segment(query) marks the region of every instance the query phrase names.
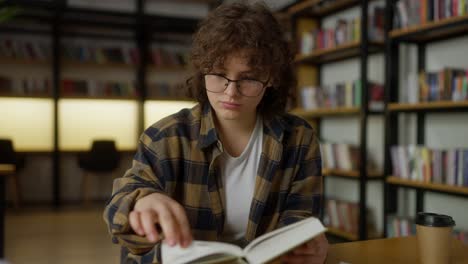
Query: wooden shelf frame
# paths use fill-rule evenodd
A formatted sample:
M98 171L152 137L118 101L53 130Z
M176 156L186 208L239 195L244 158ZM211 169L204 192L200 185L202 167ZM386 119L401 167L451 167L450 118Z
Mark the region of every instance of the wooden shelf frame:
M109 62L101 63L97 62L79 61L66 59L62 59L62 67L67 68L96 68L111 69L116 68L127 69L132 70L130 69L135 69L139 66L135 64L130 64L122 62Z
M5 175L9 174L14 173L16 168L15 169L15 165L9 164L1 164L0 162L0 175Z
M145 101L174 101L191 102L195 102L195 100L190 98L184 97L180 97L162 96L147 96L145 99Z
M394 185L404 186L419 189L421 189L445 193L459 195L468 196L468 187L454 186L445 184L416 181L412 180L404 179L394 176L389 176L386 180L387 183Z
M327 230L326 232L334 236L340 237L350 241L355 241L359 240L358 236L355 234L333 227L327 227L326 226Z
M53 99L53 96L50 94L32 95L28 94L24 94L6 93L0 93L0 98L19 98L38 99Z
M77 95L61 95L58 100L74 99L93 100L124 100L137 101L139 98L136 96L125 96L111 95L107 96L107 95L100 96L96 96L82 95L83 96Z
M0 57L0 64L9 64L28 65L32 65L43 66L47 65L51 66L52 64L52 60L50 59L34 59L18 58L4 57Z
M329 116L342 116L359 115L360 113L360 108L358 107L340 107L338 108L321 108L313 110L308 110L296 108L296 109L291 110L291 113L300 116L304 118L317 118Z
M445 40L445 39L463 35L468 32L468 14L463 16L455 16L448 18L440 20L435 21L431 21L421 25L418 25L400 29L395 29L389 32L389 37L394 41L404 41L409 42L422 43L441 40Z
M359 179L360 177L360 172L357 170L346 171L337 169L329 169L326 168L322 169L322 175L325 176L335 176L348 178L353 179ZM368 171L368 180L374 180L383 179L383 174L375 171Z
M188 72L189 70L187 66L157 66L150 64L149 64L147 68L149 72Z
M328 16L341 11L354 7L358 6L361 2L358 0L337 0L333 1L313 0L305 0L291 6L287 10L288 15L292 16L297 15L303 15L317 17L323 17Z
M360 48L361 44L358 40L357 42L353 42L344 44L331 48L314 50L311 54L306 55L300 54L296 55L295 60L296 63L315 64L321 64L333 62L359 57L361 52ZM380 41L369 41L369 54L373 54L385 51L384 50L384 43Z
M442 101L426 102L411 104L413 103L392 103L388 104L388 110L392 112L407 112L430 111L468 111L468 100L466 101L461 101L457 102L451 101Z

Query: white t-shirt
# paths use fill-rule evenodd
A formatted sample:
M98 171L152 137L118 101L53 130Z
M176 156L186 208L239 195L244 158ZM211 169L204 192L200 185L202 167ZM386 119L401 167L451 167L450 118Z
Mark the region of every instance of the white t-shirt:
M221 174L225 192L225 221L224 228L221 240L227 242L235 243L244 237L247 226L251 203L254 195L255 181L258 169L262 149L263 135L263 124L262 119L258 115L255 127L251 135L247 145L239 157L232 157L225 150L220 161Z

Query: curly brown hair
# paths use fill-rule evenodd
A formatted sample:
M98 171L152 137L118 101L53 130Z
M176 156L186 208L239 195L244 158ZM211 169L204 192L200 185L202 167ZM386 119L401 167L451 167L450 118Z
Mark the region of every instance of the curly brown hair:
M209 14L199 25L198 31L194 34L190 60L194 73L187 81L188 95L203 105L208 102L207 92L205 88L204 75L213 70L216 66L223 65L227 56L240 51L248 51L249 67L257 74L267 74L272 87L266 90L264 96L257 109L264 117L268 118L285 112L286 105L291 89L296 83L292 65L293 57L280 26L270 10L262 3L249 4L244 2L236 2L238 3L222 4Z

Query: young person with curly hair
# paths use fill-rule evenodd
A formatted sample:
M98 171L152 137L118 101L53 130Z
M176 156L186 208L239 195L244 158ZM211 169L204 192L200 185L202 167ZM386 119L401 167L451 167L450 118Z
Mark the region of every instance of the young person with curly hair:
M316 134L307 122L297 117L286 113L285 109L289 94L295 83L292 67L292 55L276 20L269 9L261 4L232 3L219 6L202 21L194 37L191 58L194 73L187 83L191 96L199 102L193 109L186 109L163 119L146 129L141 136L133 164L123 177L115 180L112 195L103 214L114 242L123 245L122 262L147 263L160 261L160 243L163 238L169 245L189 246L193 239L231 242L243 246L262 234L311 216L318 216L322 199L321 158ZM324 263L328 246L325 236L321 236L304 244L282 258L284 263Z

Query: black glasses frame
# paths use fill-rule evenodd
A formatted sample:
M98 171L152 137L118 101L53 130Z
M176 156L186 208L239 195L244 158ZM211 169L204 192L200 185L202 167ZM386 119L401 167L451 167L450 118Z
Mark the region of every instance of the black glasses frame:
M267 87L268 81L264 82L256 79L251 79L247 78L235 80L230 79L225 76L220 74L211 73L207 74L204 74L204 79L207 75L211 75L221 77L228 81L223 90L218 92L214 91L212 91L206 88L206 82L205 85L206 90L207 90L214 93L221 93L225 91L231 82L234 83L238 93L246 97L255 97L259 96L266 87ZM256 81L262 84L262 89L260 89L258 94L256 95L246 95L241 92L238 86L237 82L240 81L246 81L244 80Z

